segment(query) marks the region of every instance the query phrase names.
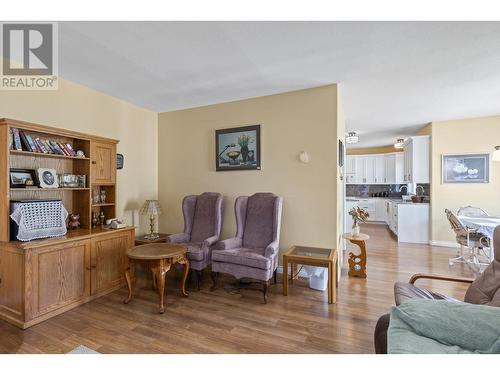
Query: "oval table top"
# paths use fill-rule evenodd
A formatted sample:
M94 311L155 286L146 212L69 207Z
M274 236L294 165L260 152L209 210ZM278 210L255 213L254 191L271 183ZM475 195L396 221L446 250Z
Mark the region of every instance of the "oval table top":
M356 236L354 236L350 233L346 233L342 235L343 238L349 240L361 241L365 241L369 239L370 238L369 235L362 233L360 233Z
M187 251L187 247L178 244L166 243L152 243L150 244L138 245L126 251L126 255L130 258L134 259L155 260L169 258L176 256L185 255Z

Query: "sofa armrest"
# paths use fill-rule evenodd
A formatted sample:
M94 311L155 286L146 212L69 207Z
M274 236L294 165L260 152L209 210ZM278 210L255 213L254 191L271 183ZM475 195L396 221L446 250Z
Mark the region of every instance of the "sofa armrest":
M279 245L278 241L274 241L267 246L265 250L265 256L269 258L274 256L278 254L279 249Z
M213 236L208 238L203 241L203 247L210 247L217 243L219 236L215 235Z
M235 238L231 238L221 241L219 241L216 246L216 249L221 250L225 250L229 249L240 248L242 245L242 239L241 239L237 237L233 237Z
M187 233L176 233L178 234L173 234L167 237L166 242L169 243L185 243L189 242L189 234Z
M456 282L460 282L471 283L475 280L472 278L453 276L443 275L433 274L429 274L417 273L419 274L415 274L410 278L409 282L410 284L414 284L418 279L425 279L438 280Z

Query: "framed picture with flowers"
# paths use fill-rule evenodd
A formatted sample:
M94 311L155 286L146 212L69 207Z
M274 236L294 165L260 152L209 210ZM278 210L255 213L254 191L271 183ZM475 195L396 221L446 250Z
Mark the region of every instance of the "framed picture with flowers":
M253 125L241 127L216 130L215 136L216 148L216 171L245 170L261 170L261 164L260 125Z

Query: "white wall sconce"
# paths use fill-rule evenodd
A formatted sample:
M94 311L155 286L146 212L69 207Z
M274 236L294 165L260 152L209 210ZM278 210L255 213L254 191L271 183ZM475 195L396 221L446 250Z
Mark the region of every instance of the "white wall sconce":
M500 146L495 146L495 151L493 152L492 159L494 161L500 162Z
M299 159L302 163L306 163L306 165L309 161L309 156L307 152L305 151L301 151L299 155Z

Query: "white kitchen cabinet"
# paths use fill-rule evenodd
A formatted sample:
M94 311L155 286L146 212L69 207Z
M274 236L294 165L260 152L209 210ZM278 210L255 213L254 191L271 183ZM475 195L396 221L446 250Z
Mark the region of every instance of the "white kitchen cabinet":
M428 244L429 240L429 204L410 204L397 204L397 218L398 218L396 230L399 242L417 243Z
M401 184L405 183L404 178L404 153L402 152L399 152L395 153L395 184Z
M395 184L396 182L396 157L395 153L389 153L391 154L387 154L383 155L384 159L385 169L384 179L383 183L386 184Z
M404 146L404 168L403 179L405 183L430 183L430 136L414 136L416 137L411 137L406 140Z
M372 156L358 156L356 159L356 171L357 179L358 183L365 184L371 184L375 183L375 158Z
M378 198L376 200L375 198L376 213L375 215L376 221L385 222L386 222L387 218L386 209L386 199Z
M383 154L379 155L374 155L373 157L375 166L374 181L375 184L382 184L386 183L387 178L386 175L386 156Z
M358 202L358 207L368 212L369 216L370 217L366 220L369 221L377 221L376 212L376 201L375 199L367 198L360 198Z
M355 161L356 157L355 155L347 155L346 157L345 170L345 174L353 174L353 176L356 172L356 165Z

